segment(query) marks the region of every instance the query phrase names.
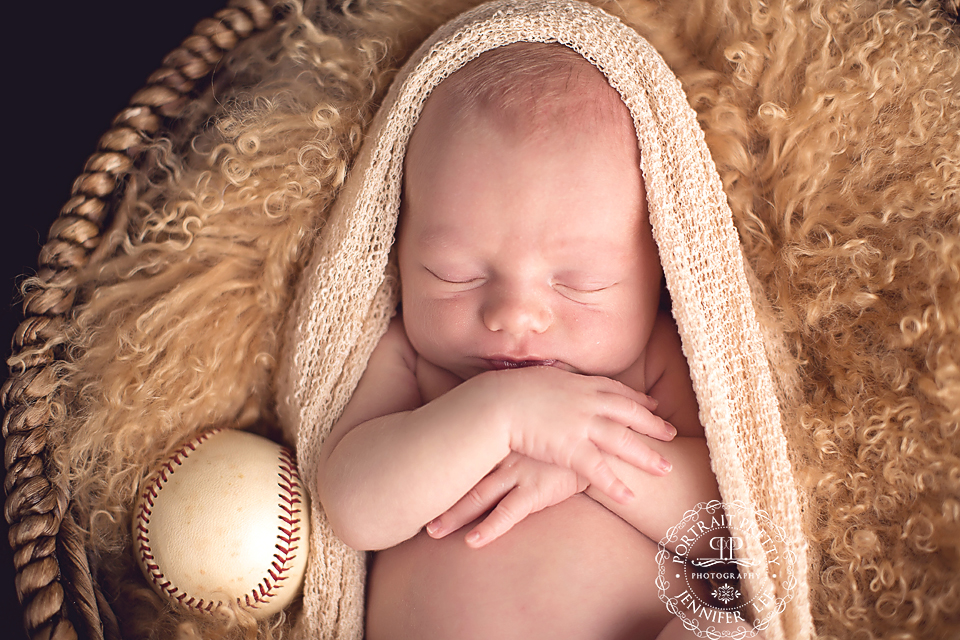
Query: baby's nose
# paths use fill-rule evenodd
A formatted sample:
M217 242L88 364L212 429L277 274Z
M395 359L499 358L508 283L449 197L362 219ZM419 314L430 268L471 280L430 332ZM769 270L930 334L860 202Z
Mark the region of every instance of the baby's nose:
M514 335L521 335L529 332L536 333L542 333L551 325L553 314L550 308L538 294L531 292L507 291L500 290L496 292L487 300L483 310L483 320L486 327L491 331L500 331Z

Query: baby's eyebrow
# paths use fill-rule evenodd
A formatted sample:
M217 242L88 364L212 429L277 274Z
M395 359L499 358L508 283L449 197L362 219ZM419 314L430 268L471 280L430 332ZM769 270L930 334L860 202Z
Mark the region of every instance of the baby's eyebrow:
M617 261L627 249L623 244L621 238L592 237L588 235L583 235L571 240L563 245L561 249L575 255L597 257L601 259L607 259L610 261Z
M419 232L416 239L418 244L432 248L447 248L452 246L456 247L466 244L462 231L451 225L441 224L435 224L427 227Z

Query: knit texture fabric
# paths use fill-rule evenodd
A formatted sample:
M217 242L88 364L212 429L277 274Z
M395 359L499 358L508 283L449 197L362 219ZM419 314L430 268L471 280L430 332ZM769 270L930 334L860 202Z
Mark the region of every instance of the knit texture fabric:
M739 556L760 566L743 582L747 596L768 593L775 603L759 622L767 638L804 638L812 636L805 538L802 529L802 510L778 406L778 395L790 394L788 375L771 376L770 361L784 352L775 335L759 326L752 291L731 212L699 125L677 79L650 44L616 18L591 5L571 0L507 1L484 4L440 28L411 57L395 79L335 207L316 242L291 313L278 384L279 413L288 438L296 443L303 477L314 477L320 448L356 387L370 354L395 311L400 285L389 259L399 209L403 160L409 137L430 92L442 80L485 51L516 42L557 42L573 49L599 69L629 108L636 128L651 221L682 342L723 501L738 508L747 524L732 532L744 541ZM363 637L365 554L349 549L333 534L321 508L312 510L311 554L297 632L300 637L342 639ZM775 578L766 561L772 543L783 565Z

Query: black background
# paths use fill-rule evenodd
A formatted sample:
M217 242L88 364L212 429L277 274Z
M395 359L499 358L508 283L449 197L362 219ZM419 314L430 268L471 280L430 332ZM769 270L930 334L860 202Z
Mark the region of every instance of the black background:
M3 153L3 195L0 213L0 237L3 262L0 283L0 339L4 361L10 355L10 340L22 314L16 291L22 277L36 272L38 255L50 225L69 196L72 182L82 171L85 159L95 151L98 138L108 129L113 118L160 65L164 56L192 32L194 24L226 6L227 0L165 0L153 3L112 0L89 2L11 2L5 6L3 46L3 124L0 130ZM14 575L5 519L0 519L0 636L14 640L26 638L14 587ZM2 366L0 374L5 380L8 371Z

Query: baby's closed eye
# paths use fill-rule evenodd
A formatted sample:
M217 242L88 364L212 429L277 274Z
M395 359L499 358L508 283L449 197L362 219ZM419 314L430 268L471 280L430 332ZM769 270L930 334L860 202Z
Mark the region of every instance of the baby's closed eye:
M582 293L590 293L603 291L610 288L617 283L602 284L586 283L571 283L555 282L554 287L560 289Z
M483 282L485 277L481 274L466 270L460 269L460 270L448 268L430 267L425 266L424 269L435 278L443 283L460 285L479 284Z
M616 286L617 282L611 279L583 278L566 278L556 280L552 283L552 287L563 296L578 302L587 302L595 298Z
M557 288L586 293L606 290L617 284L622 277L616 268L611 269L604 265L598 264L599 260L593 260L589 268L578 268L558 270L552 277L552 285Z

